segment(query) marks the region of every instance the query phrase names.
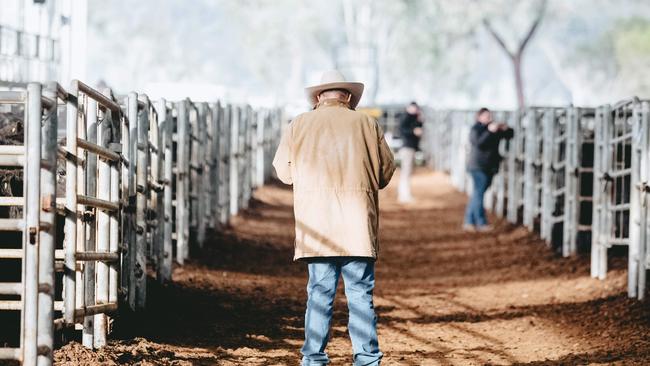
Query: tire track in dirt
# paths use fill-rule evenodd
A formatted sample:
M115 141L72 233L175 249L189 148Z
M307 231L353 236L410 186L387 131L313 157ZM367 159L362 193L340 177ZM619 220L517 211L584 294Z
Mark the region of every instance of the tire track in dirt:
M383 365L485 365L650 364L650 308L648 304L627 299L625 295L625 257L614 258L607 281L600 281L589 278L588 257L560 258L525 229L498 222L492 234L470 234L460 231L465 197L451 188L444 175L421 170L414 178L415 205L401 206L394 201L397 176L387 190L381 192L381 247L377 270L376 308L379 316L380 346L385 355ZM231 228L213 235L205 250L186 265L175 269L173 283L165 287L153 286L148 311L140 315L118 319L110 346L95 352L85 350L77 343L70 343L55 353L59 364L221 365L298 365L302 341L306 278L305 264L291 262L293 251L293 216L290 190L277 184L258 189L250 209L233 219ZM331 340L328 349L333 365L351 364L351 347L347 334L347 309L341 285L336 300Z

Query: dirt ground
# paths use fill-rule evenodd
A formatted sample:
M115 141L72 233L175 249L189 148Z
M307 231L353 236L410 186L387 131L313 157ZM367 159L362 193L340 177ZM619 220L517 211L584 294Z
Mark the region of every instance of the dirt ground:
M464 233L460 230L466 197L452 189L444 175L420 170L414 179L415 204L404 206L395 203L397 178L381 195L381 247L377 270L376 308L379 318L380 347L385 354L384 365L618 365L650 364L650 304L627 299L625 293L625 256L614 259L606 281L589 278L588 257L561 259L525 229L496 220L496 231L485 234ZM257 191L250 209L232 220L232 228L212 237L205 250L188 264L175 270L173 284L163 287L154 286L147 312L129 319L118 319L110 346L95 352L86 350L76 343L70 343L55 353L58 364L216 365L298 365L302 340L306 277L305 265L292 262L293 217L291 190L278 185L270 185ZM339 288L333 321L332 338L327 350L334 365L351 365L351 346L346 331L347 311L343 291Z

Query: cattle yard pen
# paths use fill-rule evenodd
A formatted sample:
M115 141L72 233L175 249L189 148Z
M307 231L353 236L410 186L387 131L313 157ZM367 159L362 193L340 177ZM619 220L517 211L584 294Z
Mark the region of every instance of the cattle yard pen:
M529 230L537 232L548 245L564 256L591 251L591 276L604 280L607 270L609 249L615 246L627 247L628 263L628 296L643 299L647 293L646 277L650 262L650 218L648 214L648 195L650 191L650 101L632 98L615 104L589 108L528 107L523 111L499 111L494 113L494 120L508 124L514 131L514 138L501 141L500 151L503 158L492 185L485 197L485 206L495 214L513 224L524 224ZM472 111L427 111L427 122L423 144L431 168L449 173L453 185L461 191L470 192L472 187L464 164L470 147L468 136L476 114Z
M152 101L145 95L133 92L123 96L114 95L110 89L98 90L76 80L66 89L56 83L18 85L0 92L0 117L5 115L14 138L0 140L0 167L4 175L0 195L0 229L3 239L0 249L0 321L8 340L3 338L0 359L21 361L23 365L52 365L53 349L61 335L80 330L82 342L88 349L104 346L117 311L137 312L144 309L147 301L147 276L163 283L171 280L173 259L181 266L190 254L190 244L202 247L208 231L228 224L229 218L247 206L254 189L270 178L272 154L278 142L283 118L282 110L230 104L164 100Z

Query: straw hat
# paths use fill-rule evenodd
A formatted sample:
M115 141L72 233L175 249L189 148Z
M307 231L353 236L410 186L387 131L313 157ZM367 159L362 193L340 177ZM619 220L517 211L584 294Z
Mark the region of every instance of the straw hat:
M318 102L318 95L325 91L335 89L343 89L351 93L350 107L354 109L358 104L364 91L364 84L359 82L350 82L346 81L344 76L337 70L325 71L321 78L321 83L318 85L312 86L305 89L308 99L312 106L316 105Z

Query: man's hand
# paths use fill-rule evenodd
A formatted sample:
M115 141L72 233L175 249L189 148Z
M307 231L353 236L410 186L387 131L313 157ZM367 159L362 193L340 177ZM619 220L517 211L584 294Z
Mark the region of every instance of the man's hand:
M423 132L423 129L420 127L416 127L415 129L414 127L413 134L418 137L422 136Z
M493 132L491 133L496 133L500 128L500 124L494 123L489 123L487 127L488 131Z

